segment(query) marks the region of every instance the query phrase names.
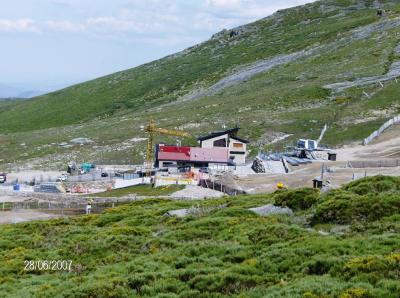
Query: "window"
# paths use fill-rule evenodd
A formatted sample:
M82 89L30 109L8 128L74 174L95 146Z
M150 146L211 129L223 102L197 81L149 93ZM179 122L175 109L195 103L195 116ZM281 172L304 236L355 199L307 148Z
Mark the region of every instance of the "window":
M230 154L241 155L245 155L245 152L243 151L230 151Z
M221 139L214 141L213 146L216 147L227 147L226 140L224 137L223 139Z
M236 148L243 148L243 144L241 143L233 143L233 147Z
M301 140L299 140L298 143L298 148L305 148L306 146L305 141Z

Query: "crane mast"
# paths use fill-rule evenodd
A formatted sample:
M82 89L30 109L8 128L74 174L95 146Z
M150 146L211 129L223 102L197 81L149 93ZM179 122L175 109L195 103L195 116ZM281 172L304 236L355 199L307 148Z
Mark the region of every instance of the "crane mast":
M153 119L150 119L148 124L145 130L148 134L148 138L146 150L146 176L151 176L151 172L154 162L154 138L156 134L167 135L171 136L184 137L189 137L192 135L188 133L180 130L173 130L161 128L157 127Z

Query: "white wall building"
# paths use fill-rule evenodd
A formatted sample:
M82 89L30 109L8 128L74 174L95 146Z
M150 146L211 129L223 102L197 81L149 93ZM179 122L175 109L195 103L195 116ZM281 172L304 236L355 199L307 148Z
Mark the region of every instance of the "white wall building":
M245 164L247 155L247 147L248 141L237 137L237 134L240 129L239 127L231 129L225 131L215 132L203 137L198 138L201 148L229 148L229 157L232 162L237 165L241 165Z

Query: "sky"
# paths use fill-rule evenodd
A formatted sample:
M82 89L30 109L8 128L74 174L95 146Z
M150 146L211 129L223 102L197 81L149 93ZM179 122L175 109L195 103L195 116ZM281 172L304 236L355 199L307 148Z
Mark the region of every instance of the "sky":
M133 67L171 54L208 39L214 33L266 17L277 10L303 4L313 0L130 0L0 0L0 84L19 89L31 89L35 90L54 89Z

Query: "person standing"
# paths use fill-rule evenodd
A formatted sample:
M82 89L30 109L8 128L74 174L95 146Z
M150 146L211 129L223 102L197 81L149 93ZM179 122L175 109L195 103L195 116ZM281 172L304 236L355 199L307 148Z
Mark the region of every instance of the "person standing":
M87 201L86 210L86 214L91 214L92 205L93 201L94 200L90 199Z

